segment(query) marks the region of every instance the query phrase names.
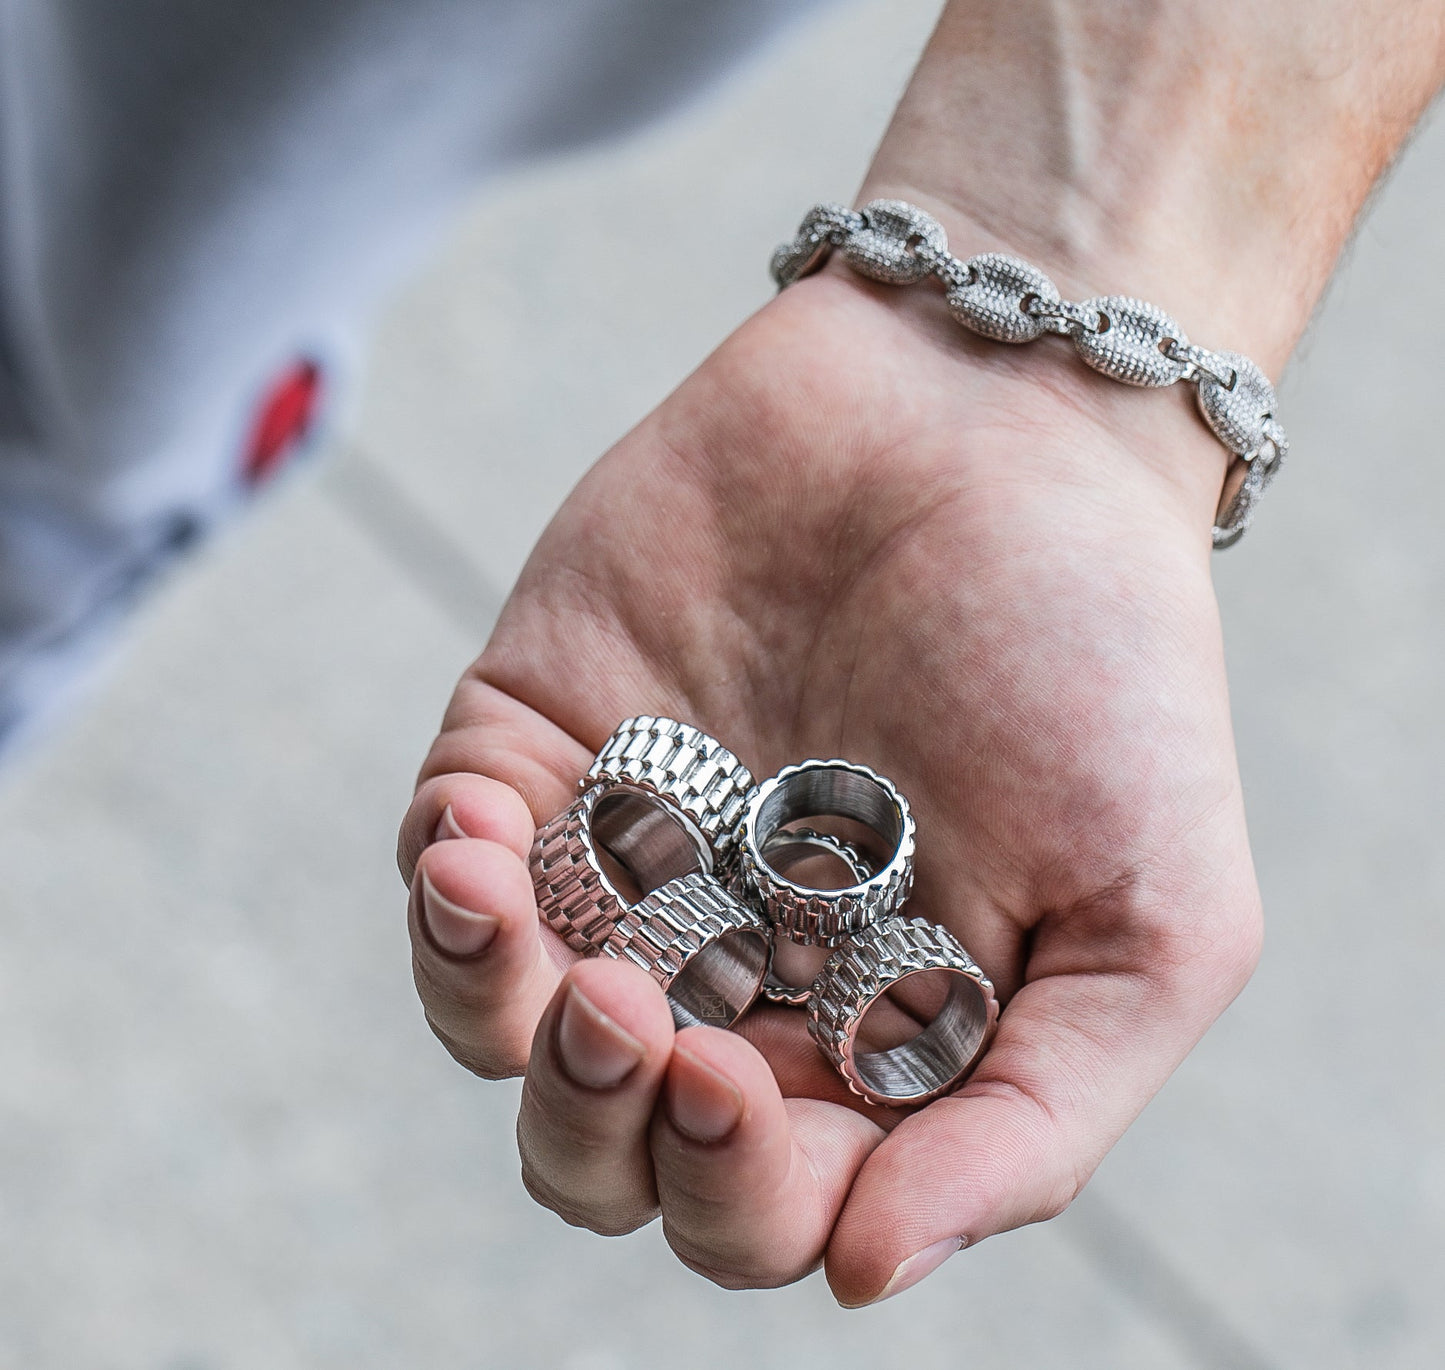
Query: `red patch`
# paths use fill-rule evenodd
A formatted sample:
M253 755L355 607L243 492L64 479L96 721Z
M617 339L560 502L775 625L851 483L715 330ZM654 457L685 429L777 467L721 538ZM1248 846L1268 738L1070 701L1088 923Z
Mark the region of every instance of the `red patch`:
M247 484L258 485L272 475L303 442L311 430L319 406L323 385L322 370L314 361L301 359L288 366L273 382L259 404L243 458L242 474Z

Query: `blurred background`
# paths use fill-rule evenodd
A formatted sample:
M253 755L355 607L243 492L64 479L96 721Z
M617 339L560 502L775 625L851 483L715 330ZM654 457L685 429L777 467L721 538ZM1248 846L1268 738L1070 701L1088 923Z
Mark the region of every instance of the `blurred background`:
M0 777L0 1366L13 1370L437 1367L830 1367L868 1364L1086 1370L1437 1370L1445 1360L1445 836L1445 539L1439 376L1445 371L1445 128L1424 131L1376 203L1283 387L1295 457L1248 540L1218 560L1244 779L1271 935L1258 977L1058 1222L986 1242L895 1303L844 1315L818 1277L782 1292L725 1294L678 1266L655 1229L611 1241L566 1228L522 1193L511 1135L517 1088L472 1080L431 1039L410 984L403 892L392 861L395 826L454 679L477 650L532 541L573 480L770 293L765 262L810 201L851 195L937 7L922 0L865 0L798 27L716 96L644 137L514 175L490 187L379 322L359 409L321 453L149 600L120 663L74 718Z

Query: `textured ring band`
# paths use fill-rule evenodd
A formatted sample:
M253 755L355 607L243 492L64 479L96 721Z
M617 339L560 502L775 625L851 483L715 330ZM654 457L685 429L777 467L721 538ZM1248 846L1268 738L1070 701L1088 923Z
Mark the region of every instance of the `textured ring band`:
M759 915L712 877L694 873L666 883L625 912L601 948L606 955L638 965L649 972L666 992L677 1027L700 1025L731 1027L755 1002L768 969L771 953L770 929Z
M854 883L865 880L872 874L872 867L862 852L853 844L832 835L806 828L777 830L764 844L763 855L770 866L785 876L803 862L821 857L831 857L843 866ZM794 985L782 980L775 967L769 970L762 987L762 997L774 1004L791 1007L805 1007L812 992L812 985Z
M716 871L726 874L735 862L741 819L754 782L751 774L732 752L695 727L662 717L637 716L618 725L578 787L584 791L599 783L621 783L657 794L688 814L707 841Z
M742 860L745 880L780 933L802 943L831 946L899 908L911 892L916 828L907 802L892 783L865 766L841 760L811 760L785 768L759 786L749 801L743 829ZM764 853L769 840L789 823L826 816L853 821L863 830L860 844L873 864L873 872L865 879L838 889L817 889L791 880L770 865Z
M967 1075L986 1049L997 1022L998 1006L992 984L958 941L947 930L920 919L889 918L836 948L818 979L808 1005L808 1029L818 1047L844 1078L852 1092L877 1105L920 1104L951 1089ZM918 1034L902 1044L874 1051L858 1045L859 1025L872 1003L906 977L938 970L950 975L949 993L932 1019Z
M571 806L538 829L529 859L540 915L576 951L588 953L598 949L635 899L686 873L707 873L712 863L706 840L690 818L653 793L623 785L597 785L583 793Z

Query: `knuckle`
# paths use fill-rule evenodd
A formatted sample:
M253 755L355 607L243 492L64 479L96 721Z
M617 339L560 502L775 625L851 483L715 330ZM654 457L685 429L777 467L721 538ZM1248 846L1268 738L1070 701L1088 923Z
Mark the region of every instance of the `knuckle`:
M706 1249L684 1233L669 1228L664 1218L664 1234L671 1249L684 1266L722 1288L733 1291L781 1288L805 1277L820 1265L820 1260L808 1264L803 1268L785 1267L769 1261L758 1253L736 1253L725 1255Z
M1234 998L1244 987L1257 967L1263 948L1263 920L1261 907L1256 896L1246 907L1186 930L1174 929L1167 939L1168 949L1160 959L1161 980L1175 990L1193 996L1201 985L1212 985L1221 1001L1220 1007Z
M619 1237L628 1235L646 1225L656 1216L655 1211L635 1217L624 1217L612 1218L601 1216L594 1218L588 1222L587 1227L596 1234L605 1237Z
M667 1209L686 1219L686 1228L678 1225L679 1240L687 1241L686 1231L720 1233L736 1229L741 1219L739 1188L735 1181L726 1177L700 1174L692 1170L675 1168L663 1162L659 1166L659 1182ZM703 1251L694 1250L690 1254L702 1257Z
M539 1173L535 1166L524 1160L521 1173L523 1187L534 1202L554 1213L569 1226L590 1231L602 1236L623 1236L637 1230L656 1217L656 1208L649 1210L645 1205L629 1206L620 1205L616 1201L596 1203L594 1196L566 1191Z
M1237 994L1250 979L1259 963L1264 948L1264 924L1262 904L1256 898L1241 917L1226 948L1229 953L1224 969L1228 985Z
M495 1081L514 1078L523 1073L525 1065L498 1054L494 1054L474 1044L465 1043L449 1033L428 1013L427 1021L432 1033L456 1062L471 1073L484 1080Z
M661 1185L665 1192L667 1203L675 1212L691 1215L697 1225L721 1228L732 1222L753 1181L741 1186L739 1171L724 1149L721 1154L705 1148L700 1155L696 1143L682 1141L672 1129L654 1126L649 1141Z
M1029 1222L1046 1222L1058 1217L1069 1209L1082 1192L1087 1182L1087 1177L1075 1172L1059 1175L1044 1193L1036 1210L1029 1218Z
M679 1261L689 1269L702 1276L721 1288L732 1291L757 1290L779 1288L795 1281L791 1279L762 1273L719 1269L679 1255Z
M430 946L425 934L413 934L413 982L435 1032L438 1018L467 1024L468 1031L474 1033L485 1023L507 1023L514 1015L508 1012L509 998L518 977L517 969L510 964L505 950L492 962L493 948L489 948L476 960L460 963L448 962Z
M587 1226L569 1198L556 1189L554 1185L536 1173L533 1167L524 1161L521 1172L521 1181L529 1197L540 1206L555 1213L571 1226L583 1227Z
M556 1163L564 1157L567 1170L574 1175L584 1175L602 1168L617 1152L617 1140L598 1133L564 1111L551 1108L533 1092L535 1076L529 1075L517 1129L518 1143L527 1157L549 1157Z

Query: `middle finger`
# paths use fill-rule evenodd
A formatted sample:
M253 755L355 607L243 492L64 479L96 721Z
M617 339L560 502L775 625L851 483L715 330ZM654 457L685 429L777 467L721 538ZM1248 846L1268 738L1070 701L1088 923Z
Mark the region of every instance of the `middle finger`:
M568 973L539 1023L524 1084L517 1133L524 1182L533 1197L569 1222L609 1236L629 1232L657 1216L657 1195L648 1143L648 1126L673 1045L673 1020L662 991L646 973L626 963L598 957L580 962Z

